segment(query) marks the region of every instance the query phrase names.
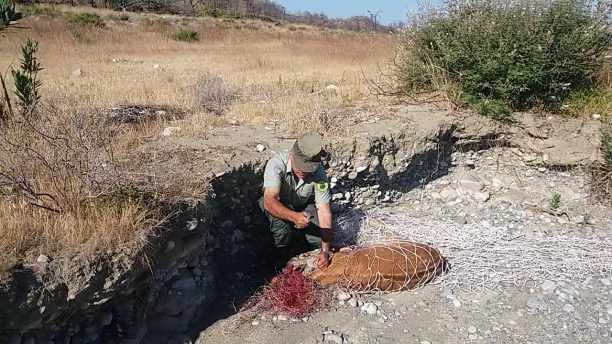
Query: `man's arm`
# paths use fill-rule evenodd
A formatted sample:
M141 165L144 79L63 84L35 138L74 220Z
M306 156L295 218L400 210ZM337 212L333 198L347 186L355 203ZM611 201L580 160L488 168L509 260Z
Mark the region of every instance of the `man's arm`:
M322 236L322 251L331 251L331 242L333 237L332 220L332 216L331 207L329 203L324 203L322 204L317 204L317 213L319 222L319 226L321 230Z
M263 199L264 208L269 214L277 218L292 222L296 228L302 229L308 226L309 220L304 213L296 212L284 206L279 200L279 194L280 190L276 187L265 187L264 190L264 201Z

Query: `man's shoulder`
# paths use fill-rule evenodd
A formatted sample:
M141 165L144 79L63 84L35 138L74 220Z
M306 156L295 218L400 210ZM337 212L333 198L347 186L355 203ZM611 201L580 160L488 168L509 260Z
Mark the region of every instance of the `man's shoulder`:
M284 151L280 151L282 152L278 152L271 157L268 161L268 164L282 164L286 166L287 162L289 161L289 157L288 152Z

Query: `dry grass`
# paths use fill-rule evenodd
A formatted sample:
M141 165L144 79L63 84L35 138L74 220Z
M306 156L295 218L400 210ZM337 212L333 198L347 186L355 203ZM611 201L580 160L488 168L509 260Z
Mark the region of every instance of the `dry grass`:
M40 60L45 68L40 77L45 81L43 97L58 97L69 100L65 107L70 108L84 104L96 106L109 106L122 103L135 103L179 106L191 109L193 123L187 122L185 126L194 126L204 131L209 123L198 118L207 115L191 105L192 91L199 78L207 73L212 73L245 91L241 100L234 103L228 114L244 122L261 124L276 120L297 128L308 122L314 108L326 104L329 99L310 95L332 83L341 88L340 96L330 102L349 105L370 95L361 71L368 75L376 73L378 64L384 64L393 51L394 40L390 36L324 31L314 28L292 32L286 28L260 22L248 22L254 29L236 29L234 23L174 16L150 16L131 13L129 22L107 20L107 28L76 27L59 18L42 17L25 19L24 24L31 28L1 39L6 49L0 50L0 65L5 66L11 63L18 53L19 45L27 35L40 41ZM171 33L185 24L199 32L200 41L191 43L173 41ZM73 77L73 71L82 69L83 77ZM108 11L100 11L101 17L109 17Z
M142 244L140 235L150 228L150 223L145 212L136 204L127 202L114 204L90 204L80 207L74 211L57 214L5 197L0 197L0 222L2 226L0 230L0 279L6 273L7 269L21 261L35 261L39 254L47 255L53 259L60 255L68 258L78 255L93 255L101 249L128 247L137 247Z
M181 126L180 136L200 136L212 127L227 124L231 119L246 124L274 125L293 133L306 130L318 130L333 135L344 135L342 124L353 108L369 102L370 94L363 75L374 75L393 53L394 39L388 36L325 30L309 27L295 32L286 27L255 21L229 21L129 13L129 20L117 20L117 12L57 6L54 10L36 11L50 15L34 15L21 22L29 29L14 31L0 38L0 68L17 67L20 47L28 36L40 41L39 59L44 69L41 73L43 99L53 104L53 113L44 112L34 125L65 137L84 137L72 125L79 122L79 116L88 116L92 108L106 108L124 104L146 104L180 109L185 115L175 119L159 118L143 123L125 125L111 133L113 156L119 160L143 140L159 135L164 126ZM53 149L45 139L28 132L13 136L13 141L27 142L45 157L68 155L72 162L52 164L60 173L55 175L16 150L4 149L14 155L0 157L0 172L15 167L39 189L49 190L56 196L67 189L59 214L31 205L40 201L3 186L0 199L0 273L21 261L30 262L40 254L67 258L76 254L90 254L123 245L137 247L142 244L141 235L152 228L150 213L135 201L99 202L99 191L91 188L98 183L83 183L79 176L90 176L73 169L73 161L79 166L102 166L95 149L83 152L69 148L83 146L80 142L67 140ZM202 100L202 89L197 88L198 79L212 74L239 90L239 98L223 99L222 112L197 103L194 93ZM105 19L105 27L80 26L67 22L61 12L93 11ZM172 33L183 26L193 28L199 33L199 41L187 43L172 40ZM108 135L104 125L94 120L81 127L89 133ZM321 92L329 83L339 86L339 93ZM55 191L53 184L59 180L62 184Z

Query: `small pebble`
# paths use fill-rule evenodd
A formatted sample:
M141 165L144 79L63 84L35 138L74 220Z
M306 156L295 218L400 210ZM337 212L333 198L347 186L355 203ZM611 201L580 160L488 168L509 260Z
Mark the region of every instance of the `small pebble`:
M469 326L471 327L468 327L468 332L472 334L477 332L477 328L473 326Z

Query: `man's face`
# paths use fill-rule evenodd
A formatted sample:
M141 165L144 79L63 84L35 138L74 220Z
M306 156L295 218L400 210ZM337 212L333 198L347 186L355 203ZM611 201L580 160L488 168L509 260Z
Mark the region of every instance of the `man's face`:
M294 174L294 175L300 179L303 179L309 175L309 173L305 172L302 171L297 168L294 161L293 155L291 155L291 167Z

